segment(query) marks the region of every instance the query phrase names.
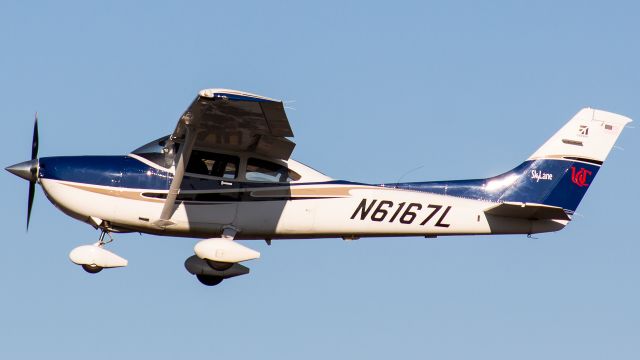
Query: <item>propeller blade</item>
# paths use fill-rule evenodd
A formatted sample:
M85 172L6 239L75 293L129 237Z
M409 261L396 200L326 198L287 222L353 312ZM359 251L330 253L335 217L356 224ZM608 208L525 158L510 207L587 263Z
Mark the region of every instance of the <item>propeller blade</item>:
M37 158L39 144L38 125L38 115L36 111L35 117L33 133L32 145L32 149L31 158L32 160Z
M27 220L26 227L27 231L28 231L30 219L33 203L36 183L34 182L30 182L29 184L28 201L28 205Z
M32 175L29 184L28 200L27 219L26 229L28 231L34 198L37 178L38 166L37 161L34 166L33 164L30 170ZM36 111L35 116L32 143L32 147L31 160L37 159L39 145L38 122L38 114Z

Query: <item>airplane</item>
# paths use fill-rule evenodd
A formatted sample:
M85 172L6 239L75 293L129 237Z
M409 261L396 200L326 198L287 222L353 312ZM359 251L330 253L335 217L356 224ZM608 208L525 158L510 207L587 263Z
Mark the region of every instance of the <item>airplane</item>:
M47 198L64 213L100 230L98 242L76 247L69 254L70 260L92 274L104 269L128 266L127 260L106 249L114 233L136 232L164 236L200 238L194 247L194 254L185 261L185 268L206 286L217 285L225 279L249 273L249 269L240 263L260 257L260 253L241 244L235 240L265 240L269 246L274 239L341 238L348 240L364 237L417 236L431 237L456 235L531 234L561 230L570 222L579 204L624 128L632 120L624 116L591 108L582 109L524 162L504 174L482 179L372 184L333 179L291 158L295 143L288 138L294 137L282 101L240 91L224 89L206 89L201 91L180 118L172 134L147 143L127 155L38 157L38 118L34 123L31 160L10 166L5 169L29 182L27 224L28 229L36 184L40 184Z

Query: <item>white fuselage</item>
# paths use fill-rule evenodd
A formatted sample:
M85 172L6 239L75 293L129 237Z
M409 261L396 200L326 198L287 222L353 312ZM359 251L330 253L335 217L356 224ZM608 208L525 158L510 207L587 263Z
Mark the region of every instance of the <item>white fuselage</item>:
M484 214L484 210L491 206L491 202L378 186L354 184L296 184L284 190L289 193L291 200L276 200L198 203L179 202L171 219L174 224L163 229L153 224L162 210L163 200L140 196L147 190L82 184L42 178L40 182L49 199L64 212L80 220L94 224L106 220L114 230L192 237L211 237L220 235L223 227L231 225L239 230L236 239L315 238L335 237L352 238L376 236L420 236L521 233L526 234L560 230L566 225L567 221L551 220L533 220L506 218ZM243 189L257 198L284 191L281 186Z

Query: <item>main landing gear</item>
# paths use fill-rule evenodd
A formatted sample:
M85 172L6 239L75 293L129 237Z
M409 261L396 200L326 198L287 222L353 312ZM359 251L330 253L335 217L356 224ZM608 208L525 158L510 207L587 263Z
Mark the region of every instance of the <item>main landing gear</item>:
M188 258L185 262L185 267L191 274L196 275L197 279L203 284L207 286L214 286L219 284L225 279L249 273L249 269L238 262L259 258L260 254L256 251L248 248L238 243L233 240L237 231L235 227L229 226L223 229L223 233L221 237L202 240L195 245L194 249L195 255Z
M198 274L200 275L196 275L197 279L203 284L207 286L213 286L217 285L223 281L225 279L221 276L202 275Z
M108 230L102 229L98 242L91 245L85 245L74 248L69 255L70 260L74 263L81 266L87 273L95 274L101 271L105 268L126 267L129 261L103 248L104 246L114 240ZM105 235L109 237L109 241L105 241Z
M186 260L184 265L188 272L196 276L199 282L207 286L214 286L220 284L225 279L246 274L250 272L249 268L237 263L229 263L217 264L211 260L199 258L196 254L186 259ZM224 270L219 270L220 268L224 268Z

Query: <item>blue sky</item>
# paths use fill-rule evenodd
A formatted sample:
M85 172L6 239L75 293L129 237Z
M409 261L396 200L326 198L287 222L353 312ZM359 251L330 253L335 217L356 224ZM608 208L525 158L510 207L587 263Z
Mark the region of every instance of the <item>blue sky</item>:
M3 167L29 158L33 112L40 112L40 155L121 154L173 130L178 117L202 87L228 87L293 101L288 112L298 146L293 157L335 178L372 182L450 179L491 176L516 166L584 105L639 118L640 59L638 5L633 1L389 2L229 2L195 1L168 2L4 1L0 5L0 116L5 133L0 162ZM182 268L196 240L133 234L119 235L110 248L130 261L129 267L90 276L67 260L69 250L97 240L98 232L56 210L38 189L29 234L25 233L27 183L5 172L0 175L4 204L0 209L3 236L0 254L0 358L61 358L84 356L100 359L146 355L159 359L183 357L310 359L342 358L533 359L637 359L640 349L640 247L637 230L638 177L638 129L627 129L581 205L575 220L564 231L529 239L523 236L364 239L352 242L334 240L250 242L263 256L250 264L252 273L210 289L201 285Z

